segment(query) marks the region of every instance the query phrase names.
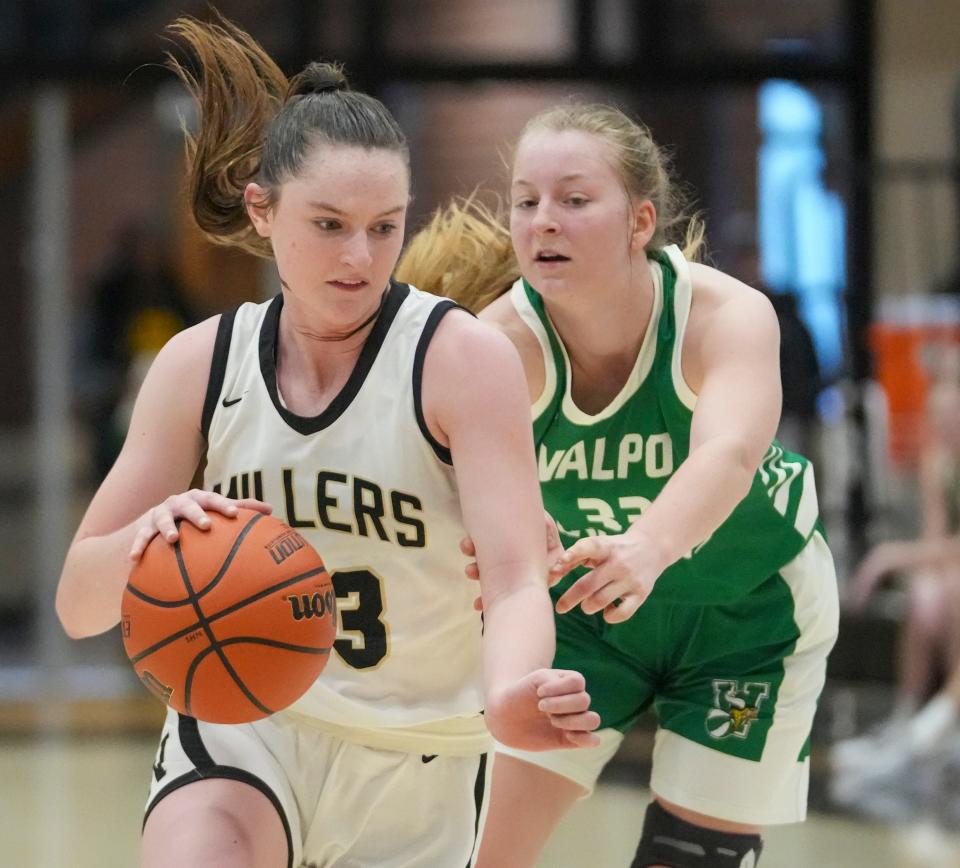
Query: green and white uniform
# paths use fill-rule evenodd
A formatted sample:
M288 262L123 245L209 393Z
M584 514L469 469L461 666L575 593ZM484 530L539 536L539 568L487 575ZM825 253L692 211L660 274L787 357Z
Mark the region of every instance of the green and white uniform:
M819 521L812 465L804 457L787 452L775 441L768 451L745 498L717 531L661 574L650 597L627 623L607 624L601 614L585 615L579 607L557 618L557 666L583 671L594 709L601 715L603 744L597 749L536 754L502 750L575 780L589 790L630 726L652 705L658 719L651 786L662 798L701 813L747 824L797 822L805 816L808 775L808 737L838 621L836 577ZM612 403L593 416L578 409L571 396L569 360L538 295L527 283L518 280L509 294L518 313L540 342L546 370L545 389L532 408L544 502L560 527L565 546L589 534L622 534L656 497L688 455L691 421L697 397L682 378L681 350L693 292L688 267L677 247L669 247L651 260L655 297L649 326L630 377ZM567 577L553 592L556 600L584 570Z

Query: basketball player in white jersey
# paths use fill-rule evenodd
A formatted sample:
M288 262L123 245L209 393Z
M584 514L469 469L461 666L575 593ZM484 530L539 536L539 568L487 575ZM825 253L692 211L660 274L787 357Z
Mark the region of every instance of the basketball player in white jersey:
M56 606L67 632L76 638L103 632L118 623L121 594L132 563L157 534L173 543L178 519L208 528L207 510L233 515L238 505L278 513L321 551L341 602L340 636L324 675L294 707L250 725L212 725L169 712L154 765L143 835L143 866L413 866L451 868L468 864L476 835L489 730L500 742L531 750L592 745L597 724L580 674L550 669L555 633L546 583L542 515L522 368L510 342L446 301L390 280L401 246L410 188L405 138L383 105L349 89L338 68L313 63L290 83L250 37L233 27L179 19L173 27L198 60L198 78L171 62L200 104L200 128L189 149L194 215L209 236L275 258L282 292L270 302L244 305L179 334L160 352L140 391L123 452L89 507L66 558ZM462 575L458 541L468 529L483 569L484 630ZM569 713L547 716L538 706L559 695ZM186 490L202 465L203 487Z

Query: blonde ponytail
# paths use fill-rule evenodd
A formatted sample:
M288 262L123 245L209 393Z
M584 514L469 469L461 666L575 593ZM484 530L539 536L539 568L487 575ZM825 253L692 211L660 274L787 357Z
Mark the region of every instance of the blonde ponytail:
M395 271L397 279L411 284L424 291L452 298L468 309L477 313L506 291L519 276L519 269L513 250L509 231L498 213L481 202L475 193L466 197L455 199L435 212L427 225L415 234L408 244Z

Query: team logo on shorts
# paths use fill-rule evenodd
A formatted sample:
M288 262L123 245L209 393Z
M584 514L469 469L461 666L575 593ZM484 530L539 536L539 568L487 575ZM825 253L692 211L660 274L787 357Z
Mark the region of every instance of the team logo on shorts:
M712 738L721 739L729 737L746 738L752 723L759 715L760 704L770 695L770 684L766 682L745 682L742 687L737 680L713 680L714 707L708 712L706 722L707 731Z

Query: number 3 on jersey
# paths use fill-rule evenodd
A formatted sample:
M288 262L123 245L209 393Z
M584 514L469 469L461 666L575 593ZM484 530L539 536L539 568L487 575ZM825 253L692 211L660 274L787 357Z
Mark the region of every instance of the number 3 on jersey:
M383 600L382 579L369 569L350 569L331 572L331 578L337 598L339 625L338 637L334 643L334 648L344 662L355 669L369 669L377 666L387 654L388 636L387 625L380 619L383 612Z

